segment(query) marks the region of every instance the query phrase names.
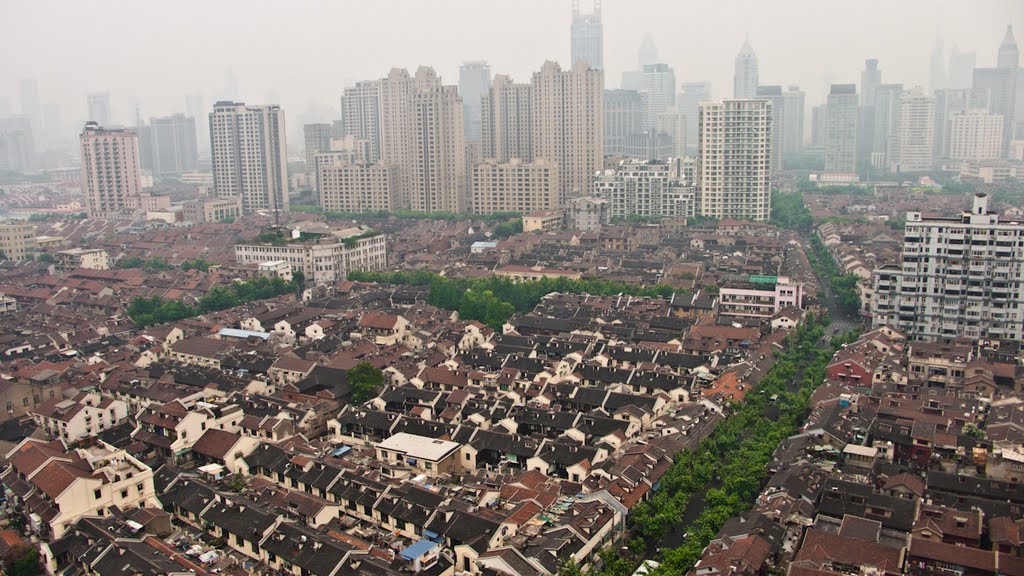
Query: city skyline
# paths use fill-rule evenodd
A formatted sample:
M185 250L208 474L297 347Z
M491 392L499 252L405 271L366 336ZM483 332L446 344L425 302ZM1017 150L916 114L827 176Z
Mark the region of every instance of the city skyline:
M19 79L36 78L42 103L59 105L69 130L86 117L86 94L109 91L114 124L133 124L137 108L145 118L185 111L185 94L201 94L210 109L217 100L232 97L252 103L281 105L294 120L292 126L335 118L342 89L358 81L383 77L392 67L432 66L447 83L457 82L459 66L465 61L486 60L494 74L505 74L524 82L548 59L569 69L571 2L523 4L453 2L438 6L395 2L370 6L319 4L315 21L293 20L306 9L250 22L238 32L204 26L205 21L229 18L239 5L228 1L205 8L203 16L166 7L111 2L86 8L65 3L62 19L50 19L51 11L25 3L14 6L8 23L48 21L46 35L34 26L1 26L0 45L7 54L32 54L9 63L9 73L0 80L0 114L20 113ZM961 18L958 3L913 1L885 6L887 18L877 18L871 2L844 7L799 0L778 3L743 2L743 11L710 6L697 19L683 17L686 9L666 2L646 2L645 7L666 17L634 19L635 8L617 1L603 3L605 87L616 88L623 71L635 69L638 51L649 33L662 61L675 69L677 82L709 81L719 95L727 95L733 79L733 58L747 38L758 55L760 84L800 85L811 104L823 102L829 83L856 83L866 58L877 58L888 79L898 79L906 86L929 86L933 48L941 40L947 60L952 51L977 53L977 67L994 66L998 43L1007 24L1024 27L1024 8L1011 0L995 1L972 7L971 19ZM162 21L160 29L125 27L117 36L94 35L83 49L68 53L49 40L51 35L76 34L79 22L91 19L119 22ZM826 22L840 19L851 29L872 29L871 34L853 34L836 44L829 26L807 26L804 22ZM308 54L317 54L337 65L336 72L308 69L297 63L309 61ZM352 34L334 34L331 27L346 20L363 22ZM108 65L99 56L127 45L136 47ZM387 42L363 36L361 30L387 30ZM803 13L800 22L781 19L778 14ZM406 15L400 21L383 24L397 12ZM276 42L259 42L253 38L277 36ZM593 2L583 1L581 11L590 12ZM250 52L246 57L237 55L238 44ZM473 26L465 22L470 14L479 14ZM163 54L161 67L148 65ZM520 41L525 30L529 30L530 42ZM356 49L370 45L389 49ZM245 13L267 13L256 8Z

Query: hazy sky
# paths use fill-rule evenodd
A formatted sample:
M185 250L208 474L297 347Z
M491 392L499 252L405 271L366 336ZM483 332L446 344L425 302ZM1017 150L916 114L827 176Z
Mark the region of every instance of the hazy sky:
M207 107L224 92L228 67L237 76L240 98L252 104L278 98L293 126L311 109L330 120L344 86L357 80L381 77L393 66L433 65L446 83L457 83L458 66L463 60L487 59L494 73L506 73L523 82L548 58L569 64L571 0L335 0L331 1L205 0L151 1L129 0L0 0L0 52L3 56L0 77L0 104L19 111L19 77L36 77L42 102L58 102L67 125L85 116L85 94L109 89L116 121L131 121L137 103L145 117L183 111L185 93L202 92ZM978 66L992 66L1007 24L1014 24L1019 40L1024 40L1024 0L604 0L606 87L617 87L623 70L636 68L638 48L646 32L653 36L662 60L674 67L678 81L711 80L715 98L731 96L734 57L746 36L759 57L761 84L798 84L808 91L808 108L822 100L827 82L858 82L865 57L879 58L884 81L928 85L931 51L941 36L947 55L955 43L963 51L976 51ZM586 12L591 0L582 0Z

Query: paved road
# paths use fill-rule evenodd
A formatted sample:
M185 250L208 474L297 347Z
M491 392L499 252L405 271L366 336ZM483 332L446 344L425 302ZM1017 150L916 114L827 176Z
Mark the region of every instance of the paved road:
M854 329L862 327L864 323L862 318L854 314L849 314L840 307L828 281L818 276L819 294L819 299L824 305L828 311L831 322L825 332L825 338L829 338L835 335L839 335ZM803 239L803 245L805 252L810 252L810 247L806 239Z

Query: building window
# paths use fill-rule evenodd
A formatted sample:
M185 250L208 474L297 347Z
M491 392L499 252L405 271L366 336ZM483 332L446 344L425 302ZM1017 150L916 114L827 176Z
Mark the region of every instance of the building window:
M100 499L101 497L101 490L99 489L95 489L94 492L94 498L96 499Z
M127 499L128 497L128 490L126 489L124 490L122 490L120 494L122 499Z

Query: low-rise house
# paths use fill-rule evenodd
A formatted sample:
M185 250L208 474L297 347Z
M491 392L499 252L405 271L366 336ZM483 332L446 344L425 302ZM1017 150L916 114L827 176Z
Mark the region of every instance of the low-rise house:
M421 473L430 476L439 476L457 472L460 466L458 459L460 444L448 441L403 432L399 432L376 445L377 456L382 462L406 464L416 470L417 474Z
M125 402L102 396L94 392L82 392L71 398L52 398L30 412L34 421L39 425L50 438L61 439L70 445L82 439L97 435L122 423L128 418L128 408Z
M133 434L133 438L146 444L155 452L165 458L175 460L191 458L190 452L193 446L209 428L231 432L238 432L244 414L241 408L236 404L220 405L202 402L186 405L179 400L158 406L150 405L137 416L138 427Z

